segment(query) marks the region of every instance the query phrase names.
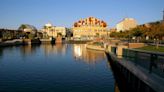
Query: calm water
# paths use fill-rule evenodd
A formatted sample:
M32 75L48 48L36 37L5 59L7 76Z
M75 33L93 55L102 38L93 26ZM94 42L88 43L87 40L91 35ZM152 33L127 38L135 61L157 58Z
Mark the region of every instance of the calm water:
M67 44L63 45L60 44L56 45L50 45L30 46L8 47L4 48L0 48L0 92L11 92L15 91L20 92L73 92L114 92L115 83L110 66L104 53L100 51L97 51L85 49L85 45L83 44Z

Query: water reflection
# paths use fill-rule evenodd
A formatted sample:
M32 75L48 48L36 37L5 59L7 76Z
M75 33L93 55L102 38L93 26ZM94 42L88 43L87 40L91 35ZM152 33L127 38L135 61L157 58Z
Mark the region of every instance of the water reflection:
M65 55L67 47L67 44L62 44L58 43L60 44L50 45L48 45L44 44L46 45L41 45L42 50L43 48L44 53L46 56L52 54L60 54Z
M25 57L32 56L39 52L42 53L43 53L43 55L47 56L55 54L59 54L64 56L68 50L67 51L69 44L57 44L53 45L47 44L43 44L45 45L27 45L14 48L7 48L9 49L20 49L21 54L20 54L23 58ZM86 45L84 44L73 44L73 55L75 60L78 61L82 61L88 64L96 64L96 63L101 61L102 60L106 59L105 55L103 51L98 51L86 49ZM3 51L4 53L3 49L0 48L0 59L3 55ZM9 50L11 51L13 50Z
M119 88L117 83L115 82L114 88L114 92L120 92Z
M28 56L31 55L29 56L36 54L36 52L41 51L42 51L45 56L50 56L48 55L56 54L65 55L68 47L68 44L57 44L53 45L47 44L43 44L45 45L30 45L22 46L21 45L20 50L22 54L20 54L24 57ZM84 44L73 44L73 55L75 60L78 61L82 61L88 64L96 64L97 62L101 62L100 61L105 59L106 57L105 58L105 53L102 51L98 51L94 50L86 49L86 45Z
M36 53L36 50L41 46L39 45L24 45L26 46L22 46L20 47L21 55L24 57L28 55L32 55Z
M114 80L113 75L110 69L110 64L106 62L107 60L105 55L103 51L98 51L86 49L86 45L84 44L58 44L52 45L48 44L50 45L39 45L33 46L29 45L3 49L2 53L3 58L0 61L2 61L0 65L0 92L5 92L3 91L11 92L14 90L22 92L35 92L36 90L40 92L55 92L69 92L67 91L74 92L120 92L116 89L118 88L116 82L114 85ZM21 62L23 61L31 61L29 62ZM45 61L49 61L50 62L45 62Z
M74 58L78 61L83 61L89 64L96 64L96 63L101 61L101 60L105 59L105 53L102 51L98 51L94 50L86 49L86 45L82 44L74 44L73 47L73 52Z
M47 56L51 54L60 54L65 55L67 46L67 44L57 44L53 45L47 44L43 44L45 45L30 45L22 46L20 47L21 55L24 57L31 55L33 55L37 53L35 52L42 51L44 52L42 53L46 56Z
M4 49L0 48L0 60L3 56L3 50Z

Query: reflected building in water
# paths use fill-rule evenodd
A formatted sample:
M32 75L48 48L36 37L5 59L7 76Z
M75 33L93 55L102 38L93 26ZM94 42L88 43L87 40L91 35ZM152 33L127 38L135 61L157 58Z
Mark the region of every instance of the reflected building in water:
M46 45L41 45L41 47L42 47L45 54L45 55L56 54L60 54L65 55L67 46L67 44L58 44L52 45L48 45L44 44Z
M93 64L97 63L97 62L102 60L105 59L105 53L102 51L98 51L86 49L86 45L82 44L74 44L73 47L73 54L76 60L81 61L81 60L89 64Z
M37 48L41 47L39 46L41 45L24 45L26 46L21 46L20 49L22 50L20 50L23 56L30 55L32 55L36 53Z
M35 53L39 48L40 50L40 46L42 50L40 51L43 51L46 56L47 56L51 54L60 54L65 55L66 51L67 44L66 46L66 44L62 45L64 44L57 44L53 45L47 44L48 45L44 44L46 45L29 45L23 46L19 49L22 49L20 50L23 56L31 55L35 54Z

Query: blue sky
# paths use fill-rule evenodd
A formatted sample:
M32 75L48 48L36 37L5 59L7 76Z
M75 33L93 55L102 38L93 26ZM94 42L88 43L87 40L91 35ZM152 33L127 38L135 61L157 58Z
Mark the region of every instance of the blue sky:
M51 23L55 26L61 26L72 27L73 23L81 18L85 18L91 16L101 19L107 22L108 23L108 27L113 27L120 21L124 18L127 17L131 17L136 19L139 24L160 20L162 19L162 12L164 8L164 0L0 0L0 28L8 28L12 29L12 28L16 29L22 24L30 24L35 26L39 29L43 27L44 24L49 22Z

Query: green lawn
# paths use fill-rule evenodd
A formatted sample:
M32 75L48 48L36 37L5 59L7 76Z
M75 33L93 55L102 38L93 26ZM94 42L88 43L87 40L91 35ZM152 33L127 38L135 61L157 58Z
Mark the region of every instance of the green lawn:
M156 46L144 46L146 47L138 48L137 49L150 51L159 52L164 52L164 47L160 46L159 46L157 50Z

